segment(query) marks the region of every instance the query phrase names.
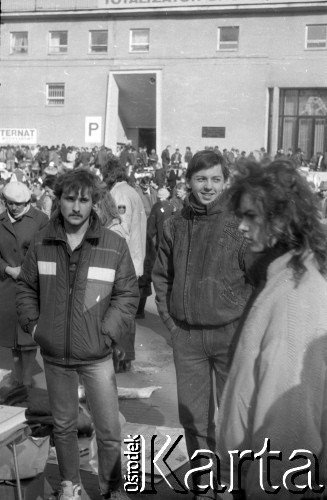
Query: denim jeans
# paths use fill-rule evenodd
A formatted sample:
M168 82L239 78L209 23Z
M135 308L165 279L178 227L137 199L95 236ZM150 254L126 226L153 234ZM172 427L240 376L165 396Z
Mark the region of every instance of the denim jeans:
M186 442L189 459L196 450L205 449L215 452L216 447L215 432L215 423L216 403L219 403L228 373L228 367L230 348L237 325L237 321L219 328L203 329L185 325L178 325L177 330L172 331L172 342L177 381L179 415L180 421L185 431ZM208 458L215 458L211 455L206 458L200 458L191 461L191 468L208 465ZM208 474L196 477L193 473L193 487L197 484L209 484Z
M54 423L54 437L61 479L70 481L74 484L80 483L78 438L77 429L79 406L78 391L79 375L84 385L86 396L94 424L98 449L98 456L99 468L98 472L100 488L102 495L115 490L120 486L121 478L121 432L119 420L119 411L116 381L112 359L108 359L99 363L74 367L68 367L44 363L45 372L50 404Z

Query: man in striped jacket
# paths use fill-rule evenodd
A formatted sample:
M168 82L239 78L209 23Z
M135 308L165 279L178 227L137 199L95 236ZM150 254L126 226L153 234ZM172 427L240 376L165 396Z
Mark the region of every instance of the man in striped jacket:
M83 169L76 169L60 177L55 187L55 193L59 201L59 211L51 219L49 225L37 234L26 257L17 285L17 307L19 320L23 329L31 334L40 347L43 358L50 403L54 424L54 436L61 478L60 500L81 500L79 466L79 453L77 436L78 402L78 385L80 376L84 385L96 432L99 458L99 480L101 492L104 498L119 499L127 498L121 488L121 442L117 390L112 358L112 347L120 342L137 309L139 297L137 280L127 244L123 238L102 226L92 207L98 201L99 191L96 176Z

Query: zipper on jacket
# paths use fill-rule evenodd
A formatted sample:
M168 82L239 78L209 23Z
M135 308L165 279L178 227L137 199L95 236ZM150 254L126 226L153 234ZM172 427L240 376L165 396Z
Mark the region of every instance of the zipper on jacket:
M74 294L76 279L80 265L80 263L82 256L82 250L81 248L80 253L74 276L74 280L73 285L69 287L68 311L68 319L66 332L65 357L66 361L69 361L72 350L71 347L71 330L73 310L72 306ZM69 259L67 262L67 267L69 283L70 281Z

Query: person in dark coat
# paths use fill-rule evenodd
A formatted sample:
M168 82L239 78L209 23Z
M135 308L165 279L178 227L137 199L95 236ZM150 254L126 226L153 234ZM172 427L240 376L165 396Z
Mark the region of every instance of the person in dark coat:
M159 200L153 205L147 224L147 233L154 242L156 251L158 251L159 246L163 233L163 227L164 221L172 215L176 210L175 206L171 202L168 198L169 198L170 194L167 188L162 188L158 190L158 196Z
M159 160L159 158L155 150L156 149L152 149L150 154L148 158L148 166L151 167L155 168L156 165Z
M149 217L151 210L153 206L157 201L157 191L151 186L150 185L150 179L148 176L141 178L140 184L136 188L136 190L140 197L144 206L146 216Z
M175 188L177 181L177 176L175 170L172 168L171 168L168 174L167 179L167 185L171 192L173 192L174 187Z
M108 160L108 153L104 145L103 144L97 153L96 152L95 159L95 167L100 169L104 167L106 164Z
M31 386L33 365L37 350L37 344L33 341L31 336L22 331L19 325L16 310L16 281L26 254L32 239L37 231L47 225L49 219L45 214L30 205L30 192L25 184L20 182L10 182L4 187L2 194L6 210L0 214L0 318L1 325L0 338L0 346L12 349L14 365L14 385Z
M164 187L166 183L166 173L164 169L158 161L155 165L154 181L155 183L158 187L158 189L160 189Z
M187 165L188 165L188 164L191 160L193 156L193 154L190 147L186 147L185 155L184 156L184 160Z
M163 168L167 171L168 167L170 163L170 152L169 150L170 146L168 144L164 150L163 150L161 155L162 163Z

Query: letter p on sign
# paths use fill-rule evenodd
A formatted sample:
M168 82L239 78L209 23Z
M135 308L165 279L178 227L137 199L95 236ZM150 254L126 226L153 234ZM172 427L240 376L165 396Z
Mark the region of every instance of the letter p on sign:
M86 117L85 120L85 142L88 143L102 143L102 117Z

